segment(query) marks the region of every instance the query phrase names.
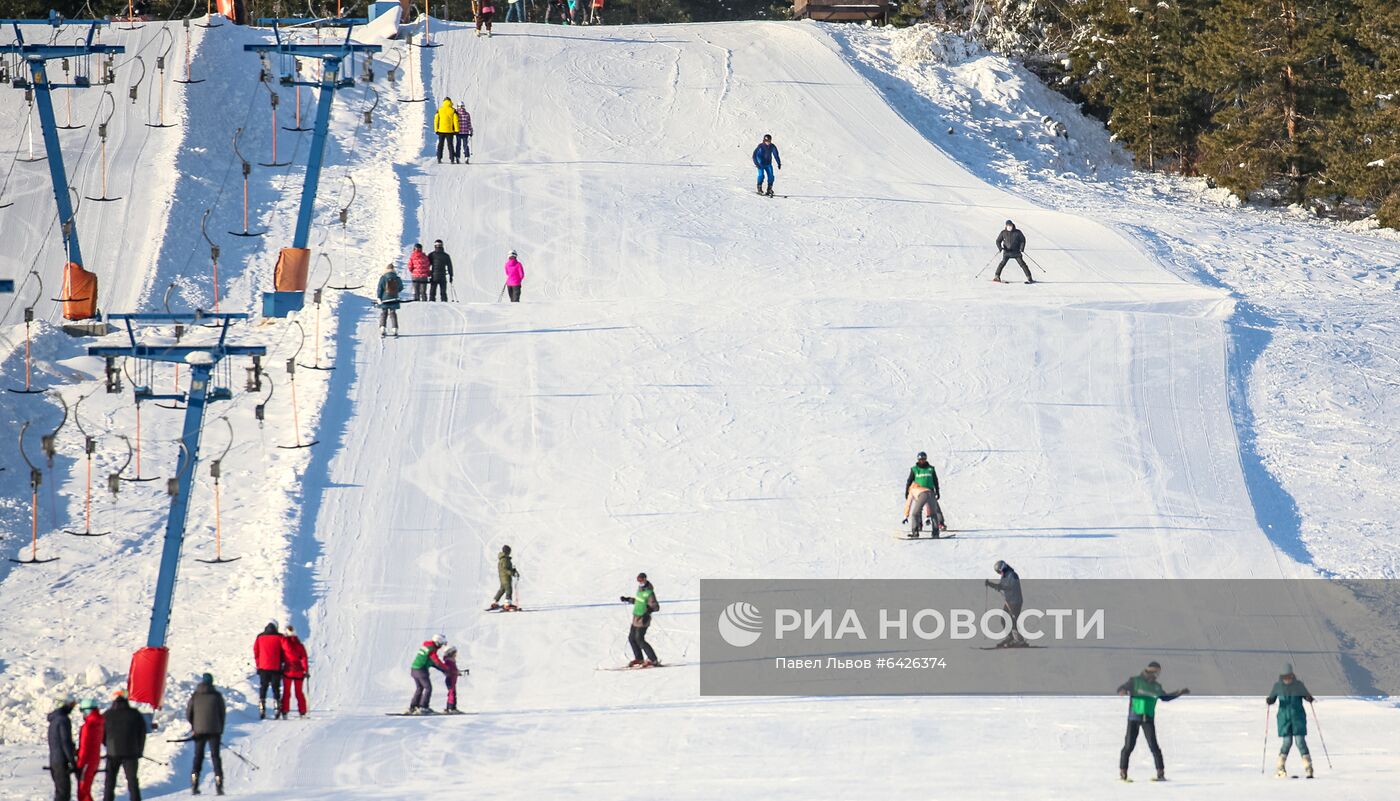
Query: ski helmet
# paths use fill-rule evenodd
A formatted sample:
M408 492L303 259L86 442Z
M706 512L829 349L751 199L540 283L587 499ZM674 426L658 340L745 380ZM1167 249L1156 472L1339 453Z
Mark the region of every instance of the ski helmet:
M916 458L921 461L927 459L927 455L926 452L921 451L917 454Z
M648 580L646 572L640 572L637 576L637 580L640 582L644 582Z
M508 258L516 258L518 254L516 250L513 249L509 251Z
M447 638L442 634L437 634L432 638L432 642L440 647L441 646L447 644Z
M1149 671L1156 672L1160 671L1161 667L1159 663L1155 661L1148 662L1147 669Z
M85 711L93 710L98 708L98 703L96 699L85 699L80 702L79 707L81 711Z
M456 646L449 646L444 650L443 655L445 657L451 657L457 654L457 650Z
M994 566L994 570L997 574L1001 574L1007 567L1006 563L1002 560L998 560Z

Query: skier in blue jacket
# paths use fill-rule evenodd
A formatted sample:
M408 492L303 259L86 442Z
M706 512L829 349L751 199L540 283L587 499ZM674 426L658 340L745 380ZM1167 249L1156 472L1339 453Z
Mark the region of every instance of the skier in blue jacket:
M757 183L757 192L761 195L773 196L774 173L773 168L774 164L781 170L781 158L777 147L772 141L771 134L765 134L762 141L753 152L752 160L758 170ZM766 194L763 185L765 175L768 183Z

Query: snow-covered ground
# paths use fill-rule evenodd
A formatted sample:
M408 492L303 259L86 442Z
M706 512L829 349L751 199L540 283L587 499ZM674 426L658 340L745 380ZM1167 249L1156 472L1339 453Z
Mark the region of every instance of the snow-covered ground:
M402 798L427 792L585 798L1113 797L1124 708L1120 698L723 699L698 697L696 602L700 578L983 576L1002 557L1028 577L1279 577L1323 573L1395 577L1396 551L1373 530L1397 507L1385 483L1394 434L1382 432L1389 382L1383 339L1389 238L1210 203L1181 183L1126 174L1102 130L1006 61L912 33L806 24L741 24L579 29L501 24L490 41L446 25L441 48L413 53L429 102L398 106L381 80L388 116L362 130L363 89L346 92L323 198L353 169L362 204L343 241L327 199L325 249L360 283L410 243L443 238L456 263L458 303L405 305L400 339L380 341L361 289L321 310L332 373L297 372L302 434L322 441L311 451L277 451L293 436L282 365L301 339L291 322L249 326L239 338L270 343L278 398L260 430L246 393L225 408L236 432L224 479L225 547L244 559L219 568L187 563L172 625L172 699L206 668L231 689L233 742L261 771L227 759L232 792L258 798ZM0 798L39 797L39 707L54 690L111 693L144 632L165 499L158 483L126 486L115 510L103 494L94 526L116 532L96 541L46 534L39 545L62 561L0 574ZM1265 784L1258 772L1260 699L1185 699L1162 712L1171 793L1228 800L1268 792L1331 798L1384 798L1400 776L1393 703L1352 699L1319 701L1335 767L1315 783ZM225 106L254 109L248 133L267 127L266 96L241 45L260 34L228 28L206 34L194 66L224 80L191 87L179 161L158 170L172 198L168 225L137 217L167 234L130 300L157 307L164 285L184 278L182 304L199 303L208 265L197 219L212 204L220 232L240 223ZM249 711L248 644L269 617L310 631L312 719L259 725ZM290 229L300 172L260 177L253 194L267 241L222 240L234 306L250 310ZM441 630L463 649L465 718L384 718L408 703L407 663L417 642ZM894 540L904 470L920 448L938 463L956 540L911 546ZM597 671L623 662L628 611L615 601L639 569L652 575L665 606L651 638L672 669L638 674ZM1047 280L1037 287L973 280L1007 216L1024 227ZM466 97L477 132L471 166L433 164L424 132L441 96ZM60 528L82 513L77 433L66 429L54 473L66 482L40 518ZM528 615L485 616L499 544L514 545ZM765 131L783 148L777 200L753 196L748 153ZM145 405L149 476L171 468L178 415ZM22 463L10 456L1 475L9 546L28 530ZM82 405L87 427L130 433L130 397L96 394ZM498 304L502 260L514 247L527 266L524 304ZM178 791L189 752L159 742L155 794ZM201 477L187 558L209 555L209 479ZM45 360L86 376L101 368L53 334ZM58 420L52 402L10 395L5 420ZM126 451L106 433L97 476L119 467ZM227 440L222 422L209 424L206 458ZM21 120L0 120L0 142L22 134ZM1241 247L1283 257L1241 265ZM66 386L69 402L98 385ZM266 133L244 150L267 155Z

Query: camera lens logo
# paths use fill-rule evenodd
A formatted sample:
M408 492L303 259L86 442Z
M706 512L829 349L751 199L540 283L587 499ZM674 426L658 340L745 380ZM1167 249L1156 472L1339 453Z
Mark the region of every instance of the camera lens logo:
M746 647L755 643L761 637L762 623L762 616L760 611L750 603L737 601L728 605L719 617L717 622L719 633L725 642L734 647Z

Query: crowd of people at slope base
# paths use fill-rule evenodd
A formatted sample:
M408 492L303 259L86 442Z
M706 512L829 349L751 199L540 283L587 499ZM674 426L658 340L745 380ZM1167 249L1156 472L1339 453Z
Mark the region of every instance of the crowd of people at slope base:
M573 25L602 25L605 0L545 0L544 22ZM491 36L493 22L499 4L493 0L472 0L471 7L477 35ZM526 0L506 0L507 10L503 22L529 22Z

